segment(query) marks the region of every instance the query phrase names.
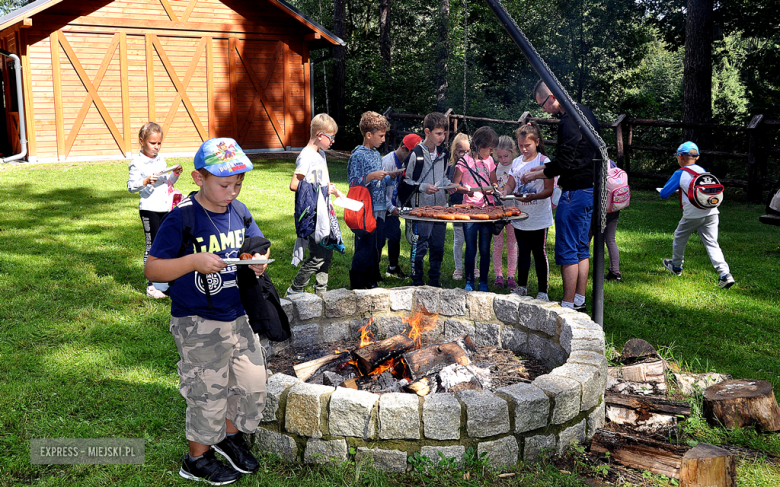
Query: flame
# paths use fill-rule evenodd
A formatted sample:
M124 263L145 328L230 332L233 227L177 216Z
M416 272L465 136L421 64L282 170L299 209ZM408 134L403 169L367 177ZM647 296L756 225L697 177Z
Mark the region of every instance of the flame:
M417 311L411 316L407 317L404 321L409 327L405 334L415 342L415 349L418 349L421 345L421 340L424 333L432 330L435 328L438 315L436 314L429 314L423 309Z
M369 373L369 375L379 375L388 370L393 370L394 366L395 359L390 359L378 366Z
M362 348L374 342L374 337L373 333L369 328L373 321L373 317L371 317L368 322L359 329L360 334L360 345L356 348Z

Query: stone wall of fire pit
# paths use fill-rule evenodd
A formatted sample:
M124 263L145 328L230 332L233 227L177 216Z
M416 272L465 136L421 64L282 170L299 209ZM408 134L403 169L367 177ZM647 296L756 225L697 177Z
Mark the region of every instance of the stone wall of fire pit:
M408 457L418 452L436 461L440 453L461 462L470 446L480 455L486 451L491 463L497 467L536 460L543 449L561 452L574 440L586 441L604 423L604 395L607 373L604 331L586 315L552 303L519 296L426 287L348 291L343 289L326 292L322 297L304 293L283 301L294 335L288 342L266 344L270 354L287 347L307 347L359 336L358 329L373 317L372 330L377 338L388 337L404 331L403 318L420 308L438 314L437 325L425 338L433 340L453 338L468 332L475 343L508 349L543 360L553 370L529 383L520 383L493 391L468 391L432 394L424 397L401 393L382 394L306 383L288 375L274 374L268 380L267 403L257 437L260 449L277 453L288 460L315 463L348 460L351 448L357 459L371 458L375 467L392 472L404 472L409 468Z

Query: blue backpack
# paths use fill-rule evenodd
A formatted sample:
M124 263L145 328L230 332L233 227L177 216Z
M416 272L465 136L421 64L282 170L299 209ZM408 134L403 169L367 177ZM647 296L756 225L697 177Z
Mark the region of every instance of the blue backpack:
M295 199L295 208L294 213L296 234L300 238L306 239L315 232L317 218L316 213L318 199L320 189L318 185L313 185L304 179L299 181Z

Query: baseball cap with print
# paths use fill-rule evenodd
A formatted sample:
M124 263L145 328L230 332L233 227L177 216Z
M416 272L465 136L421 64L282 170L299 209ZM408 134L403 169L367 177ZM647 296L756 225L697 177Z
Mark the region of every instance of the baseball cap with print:
M694 142L688 141L679 146L676 152L676 155L685 155L697 157L700 155L698 146Z
M230 138L214 138L206 141L201 145L194 158L194 166L196 170L204 168L213 175L220 177L228 177L253 170L253 165L247 156L234 139Z
M408 134L403 138L402 142L407 149L411 150L422 141L422 137L416 134Z

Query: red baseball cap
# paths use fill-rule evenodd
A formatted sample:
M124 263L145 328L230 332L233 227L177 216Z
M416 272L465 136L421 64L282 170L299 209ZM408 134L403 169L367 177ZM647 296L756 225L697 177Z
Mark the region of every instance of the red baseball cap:
M407 149L411 150L422 141L422 137L416 134L408 134L403 138L402 142Z

